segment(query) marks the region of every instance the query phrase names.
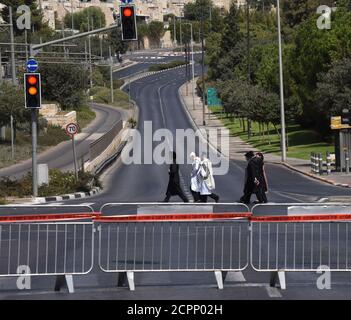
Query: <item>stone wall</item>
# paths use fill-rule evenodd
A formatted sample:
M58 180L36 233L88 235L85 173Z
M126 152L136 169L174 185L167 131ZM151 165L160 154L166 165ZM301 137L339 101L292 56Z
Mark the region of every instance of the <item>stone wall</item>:
M71 123L77 123L77 118L76 111L64 112L61 111L59 107L55 104L43 104L41 109L39 110L39 114L43 116L48 122L49 125L55 126L59 126L64 129L65 129L68 124Z

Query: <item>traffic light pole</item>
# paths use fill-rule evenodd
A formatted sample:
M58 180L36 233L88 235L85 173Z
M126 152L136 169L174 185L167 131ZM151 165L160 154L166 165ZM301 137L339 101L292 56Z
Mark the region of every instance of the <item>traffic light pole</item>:
M31 113L31 119L32 125L31 123L32 131L32 179L33 197L37 197L38 195L38 183L37 162L37 110L32 108Z

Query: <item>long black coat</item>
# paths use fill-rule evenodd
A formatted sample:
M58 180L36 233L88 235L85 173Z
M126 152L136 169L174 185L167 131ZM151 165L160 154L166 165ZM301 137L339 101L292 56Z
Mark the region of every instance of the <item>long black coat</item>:
M253 157L248 163L246 170L245 177L246 178L245 183L244 191L245 193L250 192L254 193L258 192L261 188L264 188L265 183L265 179L263 173L263 161L257 157ZM259 181L259 185L256 185L254 182L256 178Z
M182 191L180 185L179 169L179 165L174 163L170 165L169 172L169 181L166 194L168 196L180 195L179 194L183 192Z

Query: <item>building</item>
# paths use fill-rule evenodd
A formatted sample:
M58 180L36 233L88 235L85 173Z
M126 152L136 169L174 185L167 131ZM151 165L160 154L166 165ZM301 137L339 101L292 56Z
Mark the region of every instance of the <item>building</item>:
M105 14L107 25L114 23L113 12L119 13L120 1L107 0L103 2L99 0L38 0L43 10L45 19L51 28L55 29L55 20L62 21L67 13L76 12L92 6L100 7ZM183 16L184 9L184 5L196 0L135 0L132 2L136 5L137 11L137 15L148 22L151 21L163 21L163 16L169 14L173 14L178 17ZM232 0L214 0L215 5L228 11ZM238 6L245 5L246 0L234 0Z

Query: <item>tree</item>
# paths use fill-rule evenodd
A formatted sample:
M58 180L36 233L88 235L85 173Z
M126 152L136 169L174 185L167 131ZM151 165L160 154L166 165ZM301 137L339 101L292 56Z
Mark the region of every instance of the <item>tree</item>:
M160 46L161 39L165 32L164 26L163 22L156 21L152 21L148 26L147 36L149 37L150 41L158 47Z
M346 58L341 60L334 62L328 72L319 74L316 93L316 104L319 117L315 120L318 120L318 125L322 128L324 133L329 131L330 117L341 115L343 108L351 108L351 58Z
M86 69L79 65L51 64L49 65L41 65L40 70L42 78L43 98L50 101L57 101L63 109L73 109L78 110L84 101L84 92L87 88L87 79L88 77Z
M92 30L92 28L96 29L101 27L105 27L106 23L105 16L101 8L97 7L88 7L79 12L73 13L73 18L74 28L79 30L83 32L88 31L88 29ZM72 28L72 22L71 13L67 13L65 16L64 21L66 27Z
M14 121L14 130L16 131L19 123L30 122L30 112L24 108L24 93L22 88L11 84L7 82L2 82L0 85L0 126L8 125L10 122L10 118L12 114Z

